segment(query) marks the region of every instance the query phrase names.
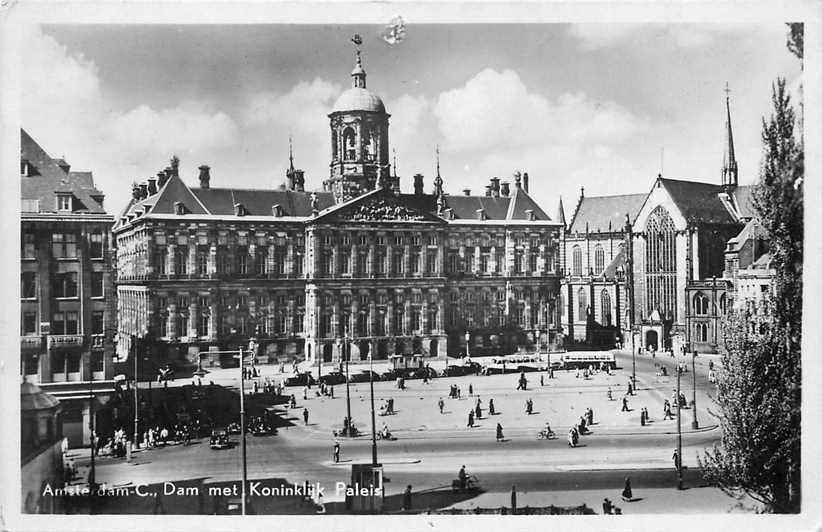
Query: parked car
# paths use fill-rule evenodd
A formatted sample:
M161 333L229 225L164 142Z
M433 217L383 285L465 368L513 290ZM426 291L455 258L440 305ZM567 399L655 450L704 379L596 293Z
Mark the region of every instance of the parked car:
M341 384L346 382L346 378L344 374L340 372L331 372L320 377L319 381L326 385L334 385Z
M468 363L470 364L450 365L443 370L442 376L447 377L452 377L476 374L482 367L482 365L475 362Z
M412 379L421 379L426 377L426 373L429 379L438 377L437 371L432 368L428 367L422 367L424 368L419 368L412 371L408 377Z
M368 373L370 372L374 381L380 381L380 375L376 372L368 370L363 370L359 373L356 373L350 376L350 382L369 382L370 378Z
M231 444L227 430L219 429L217 430L213 430L211 435L210 442L210 449L223 449L230 448Z
M303 386L312 385L316 384L316 381L311 373L307 372L294 375L285 379L285 386Z

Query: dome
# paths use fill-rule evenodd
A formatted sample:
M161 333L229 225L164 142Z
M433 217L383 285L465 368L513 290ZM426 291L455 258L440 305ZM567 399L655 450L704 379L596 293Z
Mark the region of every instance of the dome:
M332 109L332 113L354 111L367 111L381 113L386 113L385 107L382 101L378 96L367 89L362 87L352 87L342 93L335 103Z

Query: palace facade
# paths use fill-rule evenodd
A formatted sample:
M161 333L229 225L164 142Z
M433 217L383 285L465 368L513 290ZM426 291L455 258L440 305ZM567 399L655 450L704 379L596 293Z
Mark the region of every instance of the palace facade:
M561 224L551 220L528 194L528 174L515 174L512 184L493 177L479 196L466 189L461 195L446 194L439 164L429 193L420 174L413 176L413 193L400 193L400 179L389 165L388 116L381 98L366 88L366 76L358 50L350 88L339 97L329 116L332 156L329 176L320 191L306 192L304 173L291 163L280 189L213 188L210 167L200 166L199 187L188 186L178 174L176 159L156 177L132 188L132 200L116 223L119 358L123 360L137 351L149 352L154 364L221 363L219 352L252 345L258 360L338 363L349 353L352 361L416 355L422 359L552 348L561 344L558 302Z

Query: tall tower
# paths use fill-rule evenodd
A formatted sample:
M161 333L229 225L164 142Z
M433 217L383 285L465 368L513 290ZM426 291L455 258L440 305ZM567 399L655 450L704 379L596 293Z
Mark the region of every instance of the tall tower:
M329 178L324 183L325 189L333 192L337 202L346 201L378 187L392 187L393 181L390 170L388 132L388 114L381 99L366 88L366 73L362 65L360 47L362 40L359 35L354 35L352 42L356 45L354 69L351 73L352 87L347 90L337 99L329 116L330 120L332 155Z
M725 90L726 96L726 139L724 149L722 172L722 185L728 190L735 188L738 184L738 170L735 156L729 106L729 90L727 82Z
M302 192L304 191L304 171L301 169L295 169L294 164L292 142L291 137L289 137L289 167L286 172L286 189Z

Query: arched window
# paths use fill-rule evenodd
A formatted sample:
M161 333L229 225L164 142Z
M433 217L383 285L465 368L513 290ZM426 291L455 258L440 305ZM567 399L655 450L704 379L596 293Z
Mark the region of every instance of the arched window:
M705 295L701 293L697 293L693 299L693 304L692 306L694 315L708 315L708 299Z
M346 160L356 160L356 134L352 128L346 128L343 134L343 140Z
M603 271L605 267L605 255L604 248L599 244L595 246L594 253L594 275L600 275Z
M582 275L582 253L581 249L579 245L574 245L572 252L572 275L578 276Z
M700 329L701 329L700 334L700 339L703 343L708 341L708 325L706 324L701 324Z
M650 213L646 226L645 274L646 292L645 300L646 314L658 309L662 316L676 320L676 265L675 228L673 220L667 210L663 206L658 206Z
M337 146L338 138L337 131L336 129L332 129L331 133L332 159L336 159L338 156L338 144Z
M610 327L612 323L611 322L611 301L610 296L607 290L603 289L601 293L600 301L601 309L601 314L602 318L601 321L603 326Z
M578 291L578 301L576 321L587 320L587 309L588 305L587 296L585 288L580 288Z
M727 314L728 304L728 299L725 294L721 294L719 302L720 312L723 316Z

